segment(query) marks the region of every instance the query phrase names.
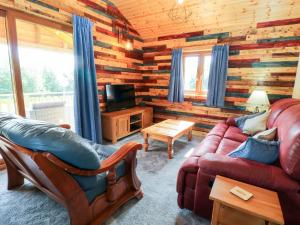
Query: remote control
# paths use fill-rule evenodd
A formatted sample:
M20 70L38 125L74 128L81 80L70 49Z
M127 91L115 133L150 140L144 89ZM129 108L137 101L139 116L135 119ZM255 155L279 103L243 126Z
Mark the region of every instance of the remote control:
M233 194L246 201L250 199L253 195L253 194L237 186L233 188L229 191Z

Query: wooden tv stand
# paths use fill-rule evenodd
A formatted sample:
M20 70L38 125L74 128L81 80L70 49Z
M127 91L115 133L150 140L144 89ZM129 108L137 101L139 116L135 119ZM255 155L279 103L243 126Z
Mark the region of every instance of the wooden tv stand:
M108 140L112 140L112 143L116 143L118 139L125 137L134 133L138 132L147 127L152 125L153 117L153 107L135 107L128 109L119 111L111 112L106 112L102 113L102 129L103 137Z

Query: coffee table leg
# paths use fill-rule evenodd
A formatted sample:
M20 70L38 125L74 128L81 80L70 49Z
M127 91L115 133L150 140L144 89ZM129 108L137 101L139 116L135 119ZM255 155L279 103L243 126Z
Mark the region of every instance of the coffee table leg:
M188 141L191 141L192 139L192 129L188 131Z
M169 159L172 159L173 157L173 142L174 141L170 140L168 142L168 155Z
M144 134L144 151L147 152L148 150L149 145L148 141L148 137L149 135L145 133Z

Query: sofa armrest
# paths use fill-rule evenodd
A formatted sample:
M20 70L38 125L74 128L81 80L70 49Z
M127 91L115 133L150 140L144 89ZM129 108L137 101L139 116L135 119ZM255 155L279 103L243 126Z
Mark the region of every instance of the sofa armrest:
M226 121L225 123L229 126L235 126L236 128L237 125L235 121L235 118L231 117L229 117Z
M82 170L62 161L50 153L43 153L44 156L51 162L65 171L69 173L81 176L94 176L101 173L108 171L115 167L120 161L129 157L132 152L136 152L138 150L142 149L142 145L134 142L129 142L123 146L106 159L102 161L100 167L96 170ZM127 160L125 161L129 161L131 160Z
M296 181L292 179L280 168L275 166L258 163L257 162L239 158L233 158L229 156L222 155L210 153L207 153L199 159L199 171L214 176L219 175L254 185L280 192L298 192L300 189L300 184Z

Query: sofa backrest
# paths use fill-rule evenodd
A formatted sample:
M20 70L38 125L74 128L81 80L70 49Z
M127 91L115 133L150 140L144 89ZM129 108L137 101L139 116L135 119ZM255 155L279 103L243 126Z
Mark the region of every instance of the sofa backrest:
M268 128L277 127L278 131L278 138L280 142L280 153L279 157L280 159L280 163L285 172L295 179L300 180L300 100L292 99L284 99L279 101L278 101L271 106L271 112L267 124Z
M273 127L276 120L281 113L290 107L294 105L300 104L300 100L296 99L288 98L286 99L282 99L277 101L273 104L272 104L271 108L271 112L268 119L267 124L268 129L270 129Z

